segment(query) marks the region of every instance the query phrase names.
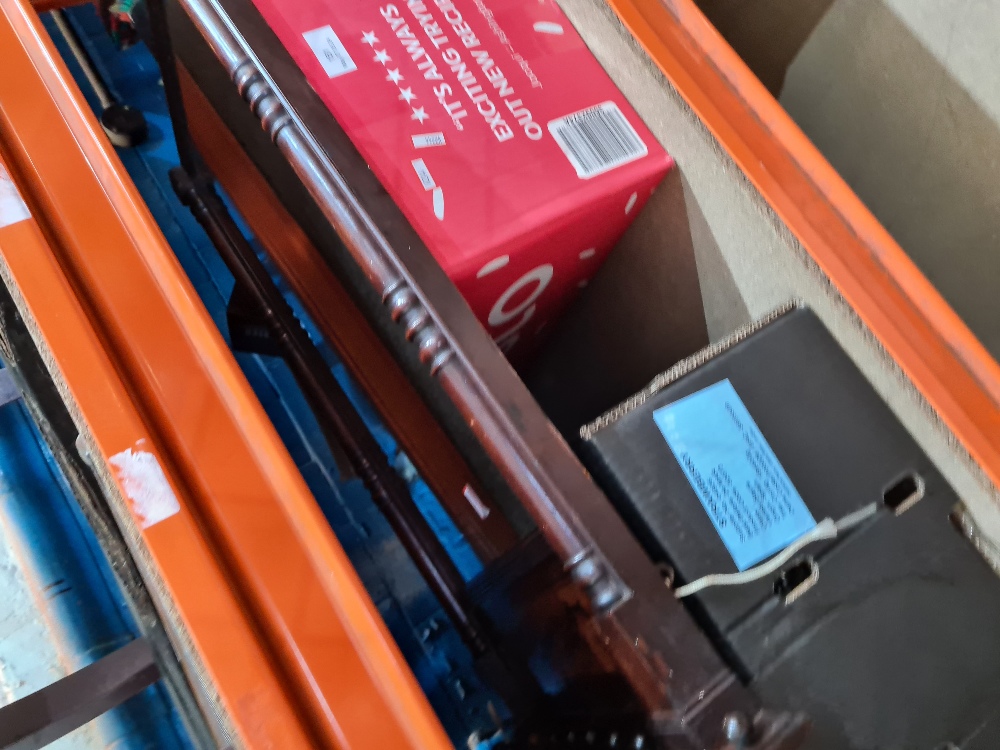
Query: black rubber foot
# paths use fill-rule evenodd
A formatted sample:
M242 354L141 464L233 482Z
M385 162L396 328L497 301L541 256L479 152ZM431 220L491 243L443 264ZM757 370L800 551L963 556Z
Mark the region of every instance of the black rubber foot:
M118 104L113 104L104 110L100 117L101 125L115 147L128 148L140 145L148 138L148 125L142 112L126 105Z

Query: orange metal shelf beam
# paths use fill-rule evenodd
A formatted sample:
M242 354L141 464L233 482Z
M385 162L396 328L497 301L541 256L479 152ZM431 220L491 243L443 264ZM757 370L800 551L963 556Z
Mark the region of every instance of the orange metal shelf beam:
M692 0L608 0L622 21L796 237L994 483L1000 485L1000 367L896 243L699 10Z
M0 228L0 270L97 454L91 457L114 477L130 512L145 555L183 625L243 744L249 747L447 748L448 740L292 461L139 196L25 0L0 0L0 159L33 215ZM114 471L113 456L142 451L161 466L178 510L143 529L142 491Z

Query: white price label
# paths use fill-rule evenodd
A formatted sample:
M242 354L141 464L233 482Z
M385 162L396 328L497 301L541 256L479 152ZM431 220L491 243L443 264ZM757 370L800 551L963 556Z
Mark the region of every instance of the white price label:
M21 197L13 181L2 165L0 165L0 228L31 218L30 212Z

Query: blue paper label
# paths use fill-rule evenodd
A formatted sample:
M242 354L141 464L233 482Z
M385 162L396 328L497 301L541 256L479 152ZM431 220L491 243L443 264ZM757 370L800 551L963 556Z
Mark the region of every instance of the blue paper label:
M655 411L653 418L737 566L742 571L782 550L816 525L815 520L732 385L727 379Z

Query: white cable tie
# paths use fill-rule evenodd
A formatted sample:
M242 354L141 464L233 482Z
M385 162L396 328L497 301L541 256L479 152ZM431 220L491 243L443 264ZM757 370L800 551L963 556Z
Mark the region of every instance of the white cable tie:
M869 518L875 515L878 511L879 505L873 502L868 505L861 508L845 516L836 522L838 531L846 531L858 525Z
M817 541L836 538L840 532L850 529L871 517L878 511L878 504L872 503L850 514L835 522L829 518L823 520L768 561L742 572L727 574L712 574L704 576L675 590L675 597L682 598L689 596L709 587L741 585L755 581L777 571L799 551L810 544Z

